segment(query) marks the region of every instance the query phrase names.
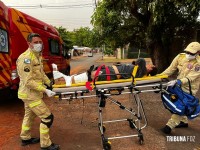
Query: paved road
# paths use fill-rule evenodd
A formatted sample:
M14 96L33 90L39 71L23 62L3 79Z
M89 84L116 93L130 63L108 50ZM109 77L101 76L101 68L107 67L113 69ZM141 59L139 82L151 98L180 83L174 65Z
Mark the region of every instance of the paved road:
M72 59L70 63L71 67L70 75L71 73L71 75L74 74L80 73L85 71L89 69L90 66L94 64L94 62L100 59L102 55L100 54L94 54L93 57L89 57L83 56L85 57L81 57L78 59Z

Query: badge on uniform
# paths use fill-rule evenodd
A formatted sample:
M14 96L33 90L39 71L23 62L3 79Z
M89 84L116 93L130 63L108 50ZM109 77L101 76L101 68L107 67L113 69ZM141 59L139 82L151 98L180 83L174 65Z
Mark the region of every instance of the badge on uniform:
M30 72L30 67L29 66L25 66L24 69L25 72Z
M26 64L30 64L31 62L31 60L29 59L24 59L24 63Z
M196 65L195 67L195 71L198 72L200 69L200 65Z
M193 67L193 65L192 64L188 64L187 67L187 68L191 70Z

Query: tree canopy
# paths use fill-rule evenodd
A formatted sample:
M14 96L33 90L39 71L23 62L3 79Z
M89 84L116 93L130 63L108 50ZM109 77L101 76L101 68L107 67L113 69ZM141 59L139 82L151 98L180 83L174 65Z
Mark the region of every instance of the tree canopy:
M109 40L116 47L121 46L121 47L128 43L135 46L135 47L147 49L152 59L154 64L157 66L159 71L163 70L169 65L171 61L178 53L182 51L185 46L196 39L196 32L199 26L197 19L199 15L200 7L200 1L194 0L101 0L98 4L97 8L92 17L92 22L96 30L99 30L99 32L103 41Z
M72 48L73 46L73 37L72 39L73 35L72 33L68 31L64 28L61 26L62 27L57 27L59 28L55 27L58 31L64 43L64 47L68 50Z
M101 46L102 42L100 41L100 37L99 32L98 32L94 29L91 30L89 27L82 27L73 31L69 31L61 26L62 27L56 27L60 35L63 40L65 48L68 49L72 49L74 45L80 46L89 47L93 48Z

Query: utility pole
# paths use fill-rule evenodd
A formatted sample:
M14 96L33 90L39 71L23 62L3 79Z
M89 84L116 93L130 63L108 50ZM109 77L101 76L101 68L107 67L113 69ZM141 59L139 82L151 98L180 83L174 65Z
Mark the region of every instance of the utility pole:
M97 0L95 0L95 5L97 8Z
M102 60L103 60L105 48L105 44L103 44L102 47ZM99 0L94 0L95 2L95 6L97 9L97 7ZM102 28L101 26L100 33L102 36Z

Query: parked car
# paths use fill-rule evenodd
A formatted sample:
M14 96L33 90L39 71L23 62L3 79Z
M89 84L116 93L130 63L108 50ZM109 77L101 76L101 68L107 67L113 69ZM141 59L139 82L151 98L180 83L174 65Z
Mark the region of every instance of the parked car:
M88 53L88 57L93 57L93 52L91 51L89 52Z

